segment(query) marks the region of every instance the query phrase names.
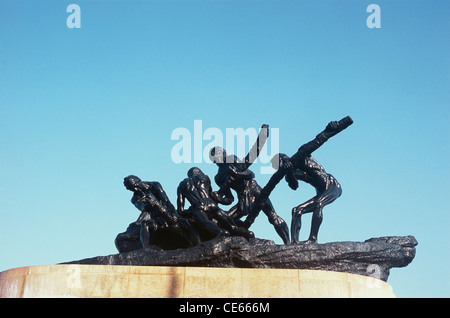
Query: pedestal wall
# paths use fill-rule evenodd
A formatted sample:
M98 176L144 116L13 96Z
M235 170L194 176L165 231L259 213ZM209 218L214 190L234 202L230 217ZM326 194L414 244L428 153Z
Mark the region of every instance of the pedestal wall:
M389 284L381 280L361 275L330 271L289 269L257 269L235 268L149 266L92 265L69 264L71 265L46 265L15 268L0 273L0 297L76 297L91 298L95 297L110 298L144 297L153 298L256 298L300 298L323 297L395 297Z

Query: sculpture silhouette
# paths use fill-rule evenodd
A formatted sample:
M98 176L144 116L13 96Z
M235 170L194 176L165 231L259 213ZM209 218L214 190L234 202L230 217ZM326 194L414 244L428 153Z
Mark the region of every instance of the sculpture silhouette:
M301 226L301 218L303 214L312 213L311 231L307 243L317 243L318 232L323 219L323 208L341 195L341 187L337 180L322 167L311 155L330 138L345 129L353 123L352 119L348 116L339 121L332 121L311 141L301 146L291 158L281 153L273 157L272 164L276 170L264 188L259 187L254 174L249 168L259 155L269 135L268 125L263 125L255 143L246 157L241 160L233 155L228 155L222 147L215 147L210 150L210 160L218 165L218 171L214 178L219 190L213 192L210 179L197 166L189 169L187 178L181 181L177 189L177 210L172 204L160 183L143 181L132 174L124 179L124 186L134 193L131 202L141 213L138 219L129 225L126 231L116 236L115 244L120 253L154 245L165 250L197 246L200 242L223 236L241 236L249 239L255 236L249 229L262 210L285 244L290 243L288 225L276 212L269 198L270 194L283 177L294 191L298 188L298 180L308 183L316 189L316 195L312 198L292 209L291 233L292 243L299 243L298 239ZM232 189L237 193L237 203L226 212L220 208L218 204L231 205L234 200ZM186 200L190 203L190 208L185 209Z

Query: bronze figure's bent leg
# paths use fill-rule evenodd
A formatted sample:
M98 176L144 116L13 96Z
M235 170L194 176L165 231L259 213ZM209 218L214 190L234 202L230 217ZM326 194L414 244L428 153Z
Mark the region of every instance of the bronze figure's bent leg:
M301 218L302 214L312 212L314 211L316 197L313 197L313 198L307 201L292 209L291 231L291 233L292 243L295 244L299 243L299 232L301 228Z
M340 186L336 185L329 188L322 193L317 195L311 199L296 207L292 210L291 233L293 243L299 243L298 239L299 233L301 226L301 215L307 213L313 213L311 223L311 228L310 235L306 243L316 243L320 226L322 222L323 218L323 207L333 202L341 195L342 191Z
M275 211L272 204L271 204L270 200L268 200L262 205L262 209L268 218L269 222L273 225L277 233L281 238L283 240L284 244L289 244L290 242L289 235L289 231L288 227L286 223Z

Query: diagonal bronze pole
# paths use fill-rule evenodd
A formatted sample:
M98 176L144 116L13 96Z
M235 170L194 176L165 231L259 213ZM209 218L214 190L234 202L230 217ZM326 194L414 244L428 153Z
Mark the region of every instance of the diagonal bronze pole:
M256 159L259 155L261 150L264 146L266 142L269 135L269 125L265 124L264 123L261 127L258 137L251 149L244 159L243 159L246 165L246 168L250 167L250 166Z

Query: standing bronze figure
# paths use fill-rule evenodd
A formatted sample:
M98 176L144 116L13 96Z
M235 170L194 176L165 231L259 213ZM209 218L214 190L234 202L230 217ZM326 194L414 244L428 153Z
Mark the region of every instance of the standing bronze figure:
M298 179L311 184L316 190L316 196L292 209L292 214L291 231L292 243L299 243L298 238L301 225L301 216L306 213L313 213L310 235L306 243L316 243L319 229L323 219L323 215L322 211L324 206L331 203L342 194L342 190L340 185L334 177L326 172L325 169L310 155L316 150L325 143L328 139L342 131L352 124L353 120L348 116L338 121L333 121L328 124L325 129L320 133L311 141L301 146L295 154L290 158L284 154L279 154L272 159L273 166L278 169L272 176L267 184L261 191L253 210L256 210L263 204L280 180L284 177L293 190L298 189Z
M259 154L268 136L268 125L263 125L257 140L247 156L242 161L234 155L227 155L225 150L220 147L215 147L210 150L210 158L218 167L218 171L215 177L216 184L221 188L217 192L217 201L223 204L230 204L234 199L231 190L236 192L238 199L237 204L230 209L228 213L235 221L239 225L247 229L252 225L261 210L265 213L269 221L274 227L276 231L286 245L289 243L289 230L286 223L276 212L268 196L255 207L256 200L260 195L261 188L254 178L254 174L249 168ZM248 216L243 222L239 219L245 216Z

